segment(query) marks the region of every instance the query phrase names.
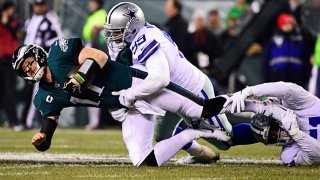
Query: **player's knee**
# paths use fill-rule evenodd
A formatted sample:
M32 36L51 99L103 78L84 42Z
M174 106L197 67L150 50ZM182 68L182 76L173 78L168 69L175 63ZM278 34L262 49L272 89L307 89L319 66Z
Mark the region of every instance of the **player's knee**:
M131 141L125 141L126 145L129 155L129 157L131 161L134 166L138 166L141 161L142 155L140 146L136 143Z
M294 159L293 156L289 155L286 153L281 153L280 158L281 162L286 165L294 165L291 163L294 163Z

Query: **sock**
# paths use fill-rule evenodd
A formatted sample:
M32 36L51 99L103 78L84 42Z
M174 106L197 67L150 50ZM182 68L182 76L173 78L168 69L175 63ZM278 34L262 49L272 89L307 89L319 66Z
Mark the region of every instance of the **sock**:
M179 125L175 130L174 136L175 135L180 133L184 130L186 129L181 127ZM192 145L193 143L193 141L192 141L188 143L184 146L183 147L182 149L185 150L189 149Z
M258 142L255 138L253 133L250 127L250 124L248 123L242 123L240 124L234 125L232 128L232 139L233 145L242 145L253 144Z
M154 153L159 167L160 166L162 165L170 159L184 146L191 141L200 137L197 131L192 129L186 129L180 133L171 137L171 138L161 141L154 146Z
M196 156L199 151L201 151L201 149L202 149L200 144L198 142L194 141L193 140L189 148L185 149L184 150L192 156Z

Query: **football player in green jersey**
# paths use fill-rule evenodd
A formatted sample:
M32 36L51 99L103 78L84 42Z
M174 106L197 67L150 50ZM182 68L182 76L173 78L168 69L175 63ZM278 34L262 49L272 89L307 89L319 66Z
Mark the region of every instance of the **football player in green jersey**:
M57 126L57 121L61 111L63 108L73 106L91 106L109 109L122 107L117 96L112 95L112 92L129 88L133 84L141 82L143 78L147 76L145 72L130 67L114 61L108 61L108 56L101 51L91 48L83 48L80 39L74 38L68 39L59 39L53 43L48 54L40 47L35 45L25 45L18 48L14 54L13 59L13 67L17 74L28 82L40 82L38 91L34 101L36 108L42 113L43 121L40 132L36 133L32 139L32 144L40 151L45 151L50 147L52 137ZM161 166L177 153L184 145L194 139L202 137L208 138L212 138L223 141L227 141L231 138L223 132L217 129L212 130L202 129L188 129L168 139L162 141L153 146L154 114L163 114L162 110L178 113L191 118L207 118L219 113L225 101L222 97L209 100L200 99L172 83L171 82L167 88L152 96L147 97L142 101L140 100L135 103L135 108L130 109L125 121L122 123L123 137L127 147L131 161L136 166L143 164L157 166ZM79 70L72 77L68 77L69 72L73 69L80 64Z

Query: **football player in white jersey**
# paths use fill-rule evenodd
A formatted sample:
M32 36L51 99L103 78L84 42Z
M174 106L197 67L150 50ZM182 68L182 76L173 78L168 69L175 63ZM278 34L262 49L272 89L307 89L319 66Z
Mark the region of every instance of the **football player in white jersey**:
M302 87L292 83L278 82L273 83L266 83L246 88L236 93L226 101L225 106L229 111L233 112L250 111L258 113L268 117L271 117L280 121L281 128L277 128L272 122L272 120L262 116L262 118L254 118L251 129L257 134L260 135L262 140L267 144L271 143L274 144L283 145L283 149L281 153L281 160L284 164L293 165L303 165L320 164L320 99L303 89ZM272 97L276 99L265 102L253 101L247 100L251 98L258 98L260 97ZM285 131L281 131L282 127ZM287 133L290 135L288 139ZM270 139L275 138L275 140Z
M115 57L118 51L129 45L132 52L132 63L134 68L137 65L145 66L148 73L147 77L143 82L114 94L119 95L119 99L122 105L129 108L132 107L135 101L154 94L168 85L170 81L173 82L199 96L206 99L212 98L215 96L213 87L208 77L189 62L179 50L176 44L167 33L162 31L157 27L146 22L143 11L135 4L128 2L123 2L116 5L110 10L106 19L105 28L105 35L111 57ZM232 127L223 113L219 115L211 118L208 120L216 126L224 130L231 135ZM194 142L187 147L187 152L194 154L203 150L203 147ZM181 118L179 115L167 113L162 121L166 125L171 126L165 122L170 118L170 122L174 121L179 123ZM229 145L216 141L214 143L219 149L228 149ZM174 127L179 125L174 124L170 127L162 129L171 129L170 136L176 133L171 131L176 131ZM125 111L124 109L119 111Z

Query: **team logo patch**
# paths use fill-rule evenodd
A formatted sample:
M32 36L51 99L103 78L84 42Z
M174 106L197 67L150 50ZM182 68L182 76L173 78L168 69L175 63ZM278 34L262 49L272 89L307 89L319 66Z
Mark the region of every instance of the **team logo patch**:
M48 95L46 98L46 102L50 103L51 105L53 103L54 99L51 95Z
M122 15L129 17L131 22L132 19L135 19L139 21L139 20L136 16L136 11L135 10L131 10L129 7L125 7L128 9L128 12Z
M66 52L68 49L68 40L63 38L58 40L59 42L60 49L64 52Z

